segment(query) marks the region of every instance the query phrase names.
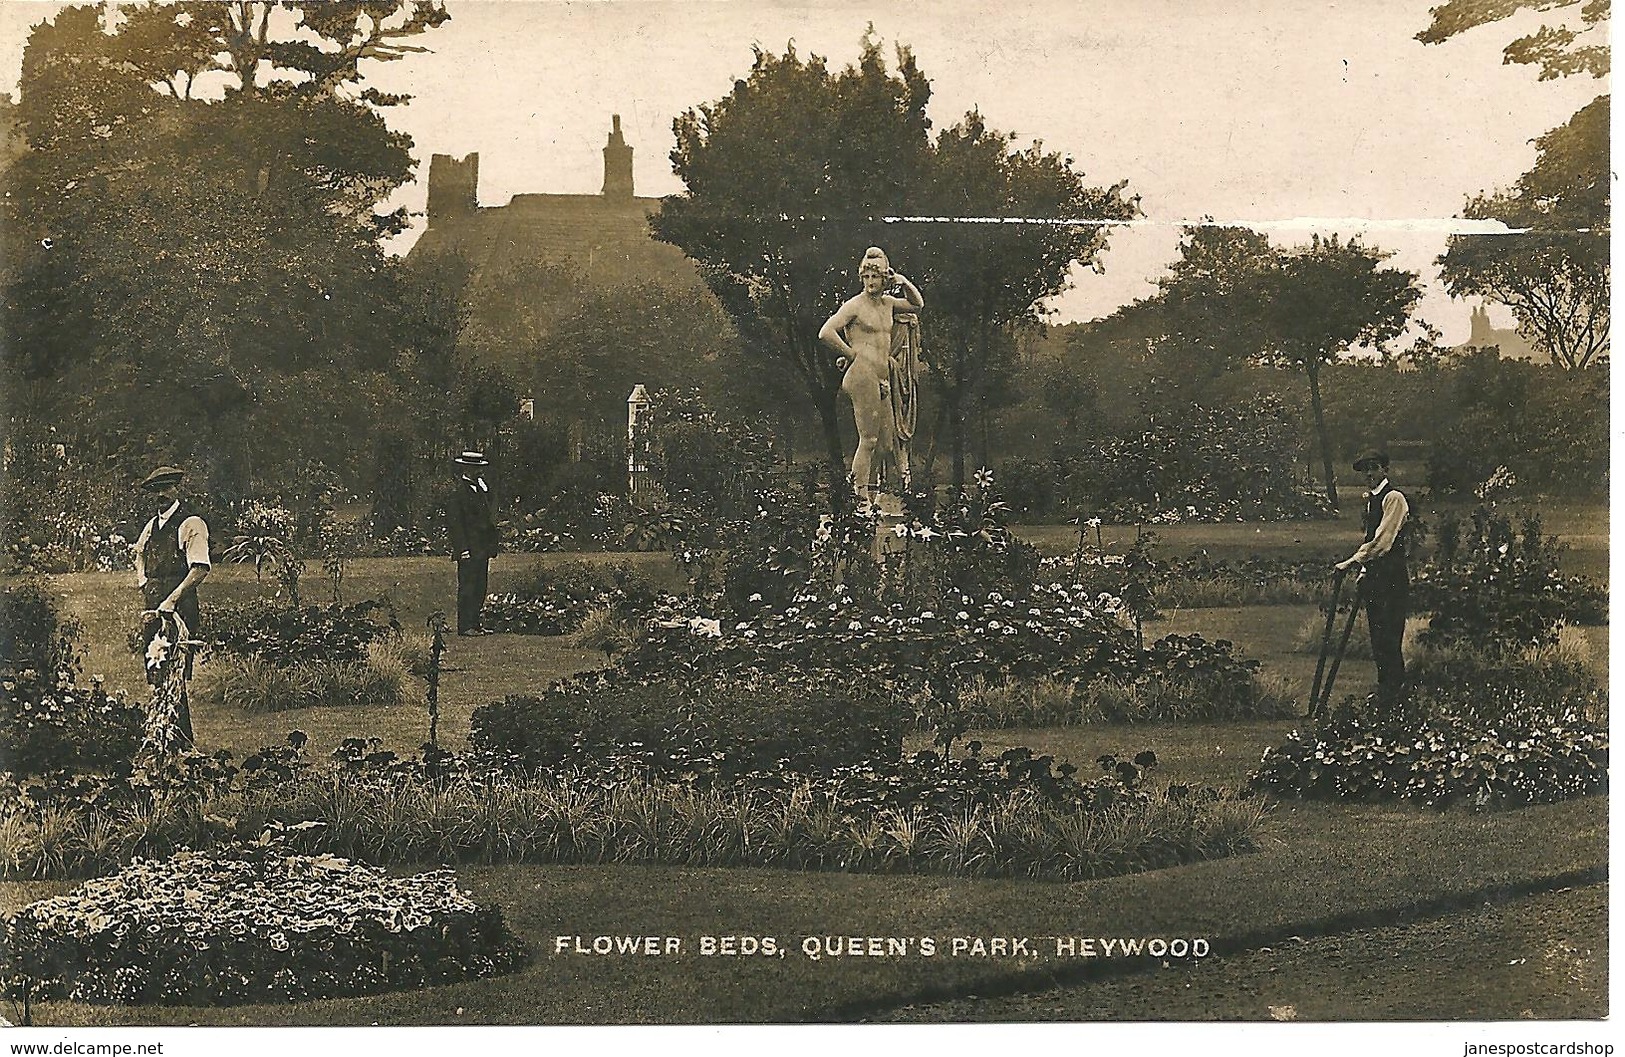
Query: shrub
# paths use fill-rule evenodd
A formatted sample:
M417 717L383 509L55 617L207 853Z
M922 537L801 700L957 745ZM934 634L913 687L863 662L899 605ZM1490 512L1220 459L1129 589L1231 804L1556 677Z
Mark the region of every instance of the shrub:
M82 624L75 619L61 617L55 599L42 585L24 582L6 584L0 588L0 667L19 671L30 669L53 675L62 671L76 672L78 667L79 641L83 633Z
M399 705L412 693L413 677L401 659L379 640L369 644L367 657L361 661L335 661L313 660L297 664L277 664L256 655L236 656L224 654L213 657L201 667L194 691L196 699L251 713L272 712L319 706L336 707L355 705Z
M74 892L31 903L5 923L7 991L14 997L59 998L90 1003L211 1005L327 998L420 987L512 971L527 962L527 952L494 907L477 905L448 869L403 878L337 857L294 855L273 844L226 846L208 853L182 851L164 861L137 859L114 876L88 881Z
M1600 591L1582 578L1565 578L1557 571L1563 548L1555 537L1542 537L1539 516L1525 517L1515 529L1512 517L1490 500L1480 504L1465 522L1450 516L1441 520L1434 559L1415 576L1413 608L1431 615L1424 643L1441 646L1461 645L1486 652L1555 642L1561 623L1598 617Z
M803 774L863 760L895 757L901 748L902 717L883 696L854 684L849 672L761 671L683 682L639 682L605 674L562 682L540 695L514 695L476 710L471 720L471 744L477 749L507 753L527 767L557 769L615 757L638 760L651 774L666 776L706 771L726 776L779 766Z
M1416 725L1389 723L1362 718L1341 718L1306 733L1292 732L1282 746L1267 750L1257 770L1248 775L1251 788L1304 798L1408 801L1440 808L1462 803L1476 807L1512 807L1558 801L1607 791L1607 728L1570 716L1550 724L1530 725L1507 722L1490 725L1464 717L1443 717Z
M365 658L370 643L399 633L401 627L385 600L371 600L345 605L289 607L258 600L247 604L211 606L204 618L205 630L214 649L227 654L256 657L275 665L290 666L315 660L359 662Z
M62 671L53 677L32 669L0 672L0 767L24 776L62 769L93 771L129 762L138 750L144 734L145 712L140 704L127 700L123 693L109 695L98 682L88 689L73 686L70 675Z
M610 565L574 560L540 570L511 592L489 595L484 613L486 625L496 632L563 636L577 630L593 608L605 608L625 619L639 618L652 610L660 594L651 582L626 563Z
M1082 447L1059 444L1055 453L1056 497L1069 510L1089 510L1118 523L1177 523L1183 521L1283 520L1324 514L1324 500L1300 480L1301 442L1291 411L1277 398L1266 396L1243 405L1217 408L1191 406L1174 429L1156 423L1122 435L1091 439Z

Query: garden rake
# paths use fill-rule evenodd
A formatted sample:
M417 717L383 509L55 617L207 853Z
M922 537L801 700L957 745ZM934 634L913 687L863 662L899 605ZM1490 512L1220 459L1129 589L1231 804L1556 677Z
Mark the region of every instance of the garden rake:
M1347 570L1339 568L1334 575L1321 648L1313 681L1309 706L1310 715L1320 715L1329 704L1335 679L1358 613L1362 589L1363 570L1356 577L1348 615L1334 652L1332 650L1332 636Z

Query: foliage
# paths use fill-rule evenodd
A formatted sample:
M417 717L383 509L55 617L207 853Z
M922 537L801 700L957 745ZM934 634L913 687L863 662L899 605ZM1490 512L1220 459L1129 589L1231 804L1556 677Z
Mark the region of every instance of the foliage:
M1425 644L1443 646L1458 644L1489 653L1555 642L1560 625L1581 610L1586 596L1571 601L1570 581L1557 571L1561 548L1555 537L1542 537L1539 515L1526 516L1516 528L1512 516L1491 502L1476 507L1465 523L1451 514L1441 520L1434 559L1413 577L1414 610L1431 616L1422 640Z
M405 101L358 85L368 65L418 49L407 40L444 22L445 12L432 4L195 3L126 9L104 32L100 7L71 5L33 29L25 50L17 111L30 148L1 174L6 238L0 300L8 340L3 366L9 402L28 419L62 423L68 447L87 459L164 461L189 466L195 486L230 504L242 489L273 491L317 461L354 480L371 445L354 443L390 421L420 421L436 411L421 395L422 367L443 351L446 328L404 267L382 253L381 241L406 226L405 208L385 211L386 200L412 176L411 138L390 130L379 110ZM290 420L331 422L330 429L287 432Z
M1469 199L1463 212L1467 218L1498 220L1514 231L1508 235L1452 235L1446 251L1438 260L1446 287L1453 296L1478 295L1510 307L1529 342L1565 371L1580 371L1608 352L1610 320L1609 161L1610 97L1601 95L1562 125L1535 140L1539 152L1534 167L1507 190Z
M1050 513L1084 509L1114 523L1178 523L1188 521L1273 521L1314 516L1324 511L1324 503L1304 488L1297 470L1302 458L1302 444L1292 413L1280 400L1267 396L1229 407L1191 406L1181 411L1177 430L1153 415L1142 427L1095 438L1087 443L1058 442L1048 466L1055 504Z
M484 613L486 625L497 632L562 636L577 631L591 611L606 609L623 619L639 619L652 611L660 594L651 582L626 563L607 565L577 560L543 568L512 591L489 596Z
M303 760L297 731L284 748L264 750L237 767L225 759L188 756L163 775L142 776L142 784L34 783L0 802L0 830L18 838L6 845L5 874L52 876L117 864L143 849L210 846L270 827L286 835L290 849L390 862L634 862L864 871L903 871L1081 880L1249 851L1263 811L1259 805L1180 785L1154 791L1141 784L1152 755L1102 758L1097 778L1079 782L1071 768L1025 750L946 762L928 755L897 763L860 763L811 777L774 765L719 784L705 767L652 780L644 759L607 759L582 769L526 776L491 767L492 761L426 749L421 758L401 759L363 738L345 742L321 770Z
M1436 493L1467 495L1499 467L1508 467L1531 492L1589 496L1605 495L1609 482L1607 409L1610 377L1605 363L1575 374L1547 365L1501 359L1495 351L1487 350L1460 357L1442 374L1444 392L1429 400L1431 415L1428 431L1427 484Z
M561 682L538 696L513 696L477 709L471 720L471 744L477 749L509 754L526 767L556 769L615 762L661 778L736 775L777 767L803 775L858 761L895 757L901 746L901 716L882 695L852 683L838 671L761 671L692 681L636 681L605 674Z
M0 667L14 671L33 669L52 677L60 672L77 673L79 666L79 644L84 632L82 623L75 618L62 616L57 599L40 583L24 581L9 581L0 587Z
M6 979L10 995L101 1003L206 1005L330 998L493 976L519 968L529 959L522 943L507 927L498 908L476 904L448 868L406 878L331 855L291 855L279 840L200 851L181 851L163 861L136 859L115 875L86 882L75 891L29 904L5 921Z
M1311 798L1351 800L1402 800L1429 806L1517 807L1607 792L1607 728L1570 716L1551 723L1532 725L1507 722L1491 725L1446 716L1417 726L1384 723L1362 718L1337 719L1303 735L1294 731L1283 745L1267 751L1257 770L1249 776L1249 784L1258 790Z
M896 73L888 69L878 41L866 35L857 64L833 74L821 57L802 58L791 45L781 57L757 48L751 71L721 100L685 111L674 122L673 170L687 190L667 199L652 223L657 238L673 243L699 263L704 280L734 321L747 353L798 379L818 413L825 437L831 496L842 494L845 472L839 437L836 396L842 375L816 337L826 317L852 287L862 247L880 242L884 216L909 215L909 203L922 185L929 149L928 82L907 49L898 48Z
M20 775L32 775L67 768L90 771L129 763L141 745L146 713L141 704L128 700L123 693L108 694L97 680L90 688L74 687L70 673L61 670L54 676L33 668L9 669L0 670L0 762L5 769Z
M192 692L194 700L215 702L226 707L250 713L274 712L309 707L341 707L355 705L389 706L404 703L411 689L411 673L401 664L375 654L384 640L372 639L362 660L333 660L309 659L296 663L277 663L255 653L241 655L223 654L210 659L200 670Z
M298 607L275 606L263 601L211 606L204 619L213 649L228 654L257 657L276 666L287 667L319 659L331 662L364 661L369 643L399 633L400 626L387 602L375 599L356 603Z
M1459 645L1449 649L1423 648L1407 664L1407 697L1398 705L1364 713L1350 700L1304 733L1294 731L1283 746L1269 750L1249 781L1254 788L1296 796L1409 801L1431 806L1516 807L1606 792L1608 743L1605 692L1582 662L1551 646L1485 651Z
M997 394L1018 326L1040 322L1041 302L1067 288L1075 265L1098 268L1107 246L1108 224L1076 221L1126 221L1138 214L1138 201L1123 197L1126 180L1107 188L1086 186L1071 157L1044 150L1038 142L1017 150L1014 135L990 129L980 111L972 110L953 126L940 132L931 147L923 199L913 211L941 217L1010 217L1050 222L1007 224L932 224L922 231L912 252L921 264L911 269L930 292L925 318L930 321L932 378L943 394L941 415L947 426L952 457L951 482L956 488L965 485L966 419L970 410ZM940 446L940 428L932 450Z
M1580 6L1581 28L1542 25L1534 33L1515 39L1506 46L1503 53L1505 63L1540 65L1540 81L1582 73L1604 77L1609 69L1610 55L1606 37L1612 0L1502 0L1487 4L1479 0L1447 0L1430 11L1432 22L1414 38L1426 44L1440 43L1470 29L1516 15L1525 10L1547 11ZM1590 40L1580 43L1590 33Z

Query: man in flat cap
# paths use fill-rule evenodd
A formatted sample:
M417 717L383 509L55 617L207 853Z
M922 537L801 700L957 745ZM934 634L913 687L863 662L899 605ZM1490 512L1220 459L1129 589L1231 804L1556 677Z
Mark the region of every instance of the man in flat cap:
M197 588L210 573L209 530L204 518L181 498L182 469L163 465L144 478L140 489L152 502L153 511L134 544L135 583L142 592L145 609L177 614L195 639L201 623ZM192 740L191 722L183 704L178 723L187 743ZM144 627L144 640L149 644L162 628L162 621L149 621Z
M489 562L498 552L499 546L494 499L481 471L490 464L482 453L478 451L462 451L453 461L459 477L448 513L448 525L452 554L457 563L458 579L457 599L458 621L457 633L462 636L489 634L482 624L482 613L487 591Z
M1405 675L1402 645L1408 609L1409 577L1406 561L1406 538L1410 504L1389 478L1389 457L1378 450L1366 450L1357 457L1352 468L1364 474L1368 488L1362 514L1364 541L1350 558L1336 564L1339 570L1358 569L1360 590L1365 606L1372 651L1377 670L1377 703L1391 709L1403 696Z

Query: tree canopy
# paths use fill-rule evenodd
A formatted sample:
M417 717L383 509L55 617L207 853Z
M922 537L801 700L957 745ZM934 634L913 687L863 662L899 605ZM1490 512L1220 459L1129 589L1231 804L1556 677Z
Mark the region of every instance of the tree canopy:
M1438 44L1468 30L1505 19L1526 11L1578 10L1580 26L1543 25L1533 33L1515 39L1503 49L1503 62L1539 66L1541 81L1577 74L1605 77L1610 69L1610 55L1607 38L1612 0L1448 0L1430 11L1432 23L1415 37L1425 44Z
M1536 139L1537 163L1510 188L1470 199L1463 212L1467 217L1502 221L1511 234L1453 236L1438 263L1448 290L1455 295L1479 295L1511 307L1523 334L1556 365L1569 370L1582 369L1606 353L1610 340L1609 97L1603 95L1576 113L1568 122Z
M423 3L272 4L194 2L137 7L108 28L98 7L68 7L34 29L25 51L18 112L30 148L4 172L6 372L13 410L52 417L87 445L136 445L144 455L203 456L243 476L299 444L247 448L252 423L302 403L279 395L326 386L375 415L408 406L394 377L403 358L442 355L447 321L430 322L407 274L381 251L380 240L405 225L404 211L378 212L389 193L412 177L411 140L386 128L378 108L402 101L355 89L367 60L386 60L413 46L402 41L444 21L444 12ZM326 459L347 458L343 438L331 436ZM190 90L205 75L221 80L209 94Z
M656 233L698 261L707 282L734 319L748 351L798 378L823 427L832 480L844 475L836 397L841 378L834 358L817 339L822 322L858 287L857 266L866 246L881 245L896 265L919 279L927 299L925 348L941 382L962 452L963 402L985 390L989 366L1008 345L1009 327L1037 317L1039 301L1064 288L1074 263L1094 263L1105 246L1105 229L1072 221L1126 219L1134 208L1119 191L1086 187L1070 160L1036 145L1018 150L974 112L933 140L926 110L931 88L908 49L899 46L890 69L875 37L866 34L857 63L834 73L820 57L802 58L791 45L782 56L758 50L751 71L723 98L678 117L672 166L688 190L667 199L655 223ZM886 217L1008 218L1008 223L898 223Z

